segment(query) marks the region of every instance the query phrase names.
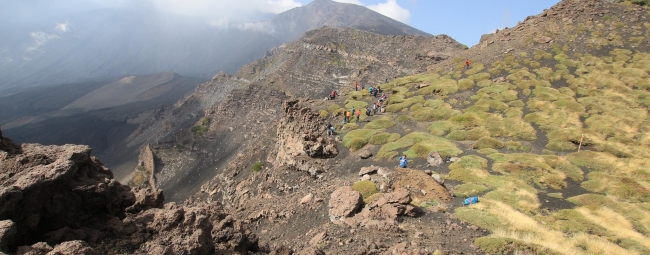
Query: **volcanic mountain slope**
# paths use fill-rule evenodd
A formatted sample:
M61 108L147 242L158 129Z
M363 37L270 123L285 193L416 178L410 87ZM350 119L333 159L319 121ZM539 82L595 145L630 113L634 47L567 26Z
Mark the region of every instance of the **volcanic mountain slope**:
M238 151L272 137L274 132L273 122L279 118L282 102L292 96L306 96L324 98L333 90L352 87L356 81L363 85L378 84L388 77L422 72L429 66L463 50L463 46L447 36L385 36L350 28L342 29L325 27L308 33L298 41L282 46L272 51L269 56L244 67L233 77L223 74L215 76L211 82L199 86L194 94L177 103L171 108L161 112L159 118L144 125L131 137L129 146L136 146L153 141L159 141L152 149L159 155L161 169L156 169L156 184L166 190L173 201L183 200L200 189L196 179L207 180L221 172L219 168ZM273 139L265 143L274 144ZM179 127L186 128L179 131Z
M135 130L140 122L144 121L160 107L177 101L197 86L202 80L184 77L174 73L163 73L146 76L131 76L114 80L62 85L45 89L49 93L36 89L0 98L0 104L3 109L1 116L3 121L10 121L3 128L6 134L13 136L17 142L39 142L47 144L87 144L93 147L96 153L110 162L111 156L117 153L121 155L137 154L137 150L130 152L123 150L111 150Z
M186 76L206 79L221 71L233 73L244 65L264 56L265 52L285 42L290 42L299 38L306 32L326 25L333 27L351 27L388 35L429 35L361 6L339 3L329 0L317 0L303 7L295 8L279 14L266 21L259 21L265 30L242 28L240 24L228 24L224 26L213 26L211 21L195 17L128 8L102 9L45 18L32 24L0 25L0 31L7 40L0 52L0 67L4 71L0 75L0 91L12 87L34 87L76 82L88 79L102 79L132 75L140 75L170 71ZM67 23L65 31L52 30L54 25L63 21ZM31 46L35 36L44 37L42 44Z
M633 4L591 0L564 0L552 8L515 26L484 37L479 45L428 68L430 72L404 76L380 85L388 96L383 113L340 124L343 109L365 107L377 101L366 91L354 91L349 85L340 90L342 97L332 101L322 101L323 94L311 97L316 99L285 102L281 118L263 113L265 108L282 100L263 88L294 87L294 94L309 96L297 83L291 87L277 81L238 91L216 108L206 112L206 118L196 123L194 138L178 135L166 146L180 148L176 157L167 150L153 150L168 167L179 156L187 157L194 148L208 154L215 152L198 143L224 135L223 129L231 136L243 133L233 144L245 141L245 145L232 152L227 164L211 163L216 167L196 174L193 181L204 179L212 170L216 177L202 185L201 191L188 201L220 201L238 217L251 221L262 241L296 251L315 249L334 254L360 254L390 252L430 253L436 250L446 253L627 254L645 254L650 253L648 199L649 151L648 109L650 105L650 92L647 82L650 60L650 9ZM396 157L403 154L411 159L409 167L417 170L391 170L397 163ZM464 207L459 205L464 197L479 195L480 203ZM431 167L435 155L450 156L453 162ZM328 121L336 125L336 137L325 136L325 125ZM435 183L444 182L445 189L436 188ZM268 119L278 120L276 125L268 125ZM465 69L466 57L473 63ZM448 190L455 197L449 198L443 191ZM432 176L419 176L430 171ZM418 213L410 205L420 208Z

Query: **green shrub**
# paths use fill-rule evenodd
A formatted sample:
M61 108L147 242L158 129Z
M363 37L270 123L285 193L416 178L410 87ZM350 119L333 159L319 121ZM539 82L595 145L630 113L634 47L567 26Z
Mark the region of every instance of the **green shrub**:
M325 119L329 117L329 115L328 111L324 110L320 110L319 113L319 117L323 119Z
M467 79L462 79L458 81L458 87L463 90L465 90L470 89L474 87L474 81Z
M452 130L457 128L457 127L454 123L447 121L436 121L429 126L428 129L431 133L438 136L442 136L446 134L448 132Z
M206 126L196 125L191 127L191 132L198 136L200 136L204 134L208 129L208 127Z
M367 144L372 136L381 131L378 130L363 129L356 129L358 130L353 130L347 133L343 138L343 145L349 148L353 151L355 151L361 148Z
M460 207L455 210L454 213L460 220L471 223L484 229L493 230L504 227L504 223L503 225L498 218L486 212L481 211L470 207Z
M375 145L382 145L387 143L391 135L390 133L384 132L383 133L379 133L374 135L369 139L369 143Z
M263 165L264 164L260 161L257 161L257 162L253 164L252 169L255 172L259 172L261 169Z
M378 193L379 189L377 185L373 182L368 180L363 180L365 181L360 181L355 183L352 185L352 189L361 193L362 197L365 199L369 198L373 195Z
M410 121L412 119L407 115L400 115L400 116L396 118L397 123L398 122L403 123Z
M494 138L490 137L482 137L475 143L471 146L475 149L479 149L490 148L495 149L502 148L504 147L504 143Z
M481 185L469 183L467 184L462 184L455 187L454 188L454 193L456 196L463 197L468 197L477 195L488 190L488 188L482 185Z
M363 127L366 129L385 129L393 127L395 124L395 123L388 119L382 119L384 118L380 119L376 119L368 123Z

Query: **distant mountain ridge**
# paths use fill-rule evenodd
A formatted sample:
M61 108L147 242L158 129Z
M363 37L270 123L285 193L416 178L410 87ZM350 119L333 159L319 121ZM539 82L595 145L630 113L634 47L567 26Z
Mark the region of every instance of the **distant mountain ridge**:
M178 73L184 76L208 79L220 71L234 73L242 66L264 56L268 50L299 38L307 31L325 26L336 27L353 27L358 29L386 35L429 35L361 6L336 2L329 0L317 0L305 6L295 8L279 14L267 22L274 28L269 31L260 31L233 27L225 28L211 26L207 20L188 16L157 13L134 9L103 9L59 18L37 24L0 25L0 34L10 35L9 45L0 51L0 91L14 87L35 87L78 82L90 79L122 77L132 75L144 75L169 71ZM67 32L54 32L51 27L62 20L68 20L71 26ZM41 34L33 34L47 39L41 44L30 45L32 38L24 35L42 30Z

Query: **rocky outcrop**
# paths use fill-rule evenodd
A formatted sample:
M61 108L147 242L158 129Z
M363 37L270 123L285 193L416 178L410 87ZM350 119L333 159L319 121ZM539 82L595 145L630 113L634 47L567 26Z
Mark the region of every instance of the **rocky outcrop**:
M397 231L397 218L402 215L415 216L416 212L416 208L410 204L411 200L409 192L405 189L398 189L393 192L381 194L378 198L366 206L358 214L357 212L362 203L361 194L349 187L345 186L338 189L332 193L329 205L329 212L330 220L334 223L347 225L354 228L359 227L382 231Z
M412 198L421 201L425 201L434 200L440 202L447 202L451 201L451 197L450 193L445 186L441 184L445 182L441 179L437 180L423 171L405 168L395 168L392 178L392 184L395 189L403 188L409 191Z
M75 145L53 146L45 146L34 144L23 144L17 149L10 140L3 138L3 146L0 152L0 220L10 220L15 223L17 231L14 241L6 245L9 246L33 243L41 239L50 232L65 228L80 229L86 227L96 227L104 221L113 217L124 217L124 210L135 202L135 197L128 187L115 181L112 173L97 158L90 156L91 149L86 146Z
M335 157L338 153L335 142L332 138L326 136L326 122L321 118L311 108L301 105L307 101L305 99L297 100L285 101L283 105L283 115L279 123L277 132L278 136L277 148L278 152L276 158L276 167L288 167L303 171L308 171L310 174L315 175L324 171L319 162L311 159L322 159Z
M132 190L113 179L113 174L97 158L90 156L90 147L77 145L47 146L35 144L16 145L10 139L0 137L0 252L23 254L103 254L110 253L133 254L205 254L259 251L258 240L246 225L229 215L217 204L199 204L192 207L179 206L173 203L163 206L164 197L161 190L148 188Z
M150 187L154 189L156 188L155 177L154 178L155 164L154 154L149 143L141 149L138 159L138 163L135 171L135 175L141 177L141 181L139 181L138 186L143 186ZM136 178L134 177L134 183Z
M339 188L332 193L329 203L329 213L330 221L336 223L343 220L345 217L349 217L354 215L362 204L363 202L361 194L357 191L348 186L344 186Z
M123 242L127 242L139 248L132 253L138 254L211 254L215 252L236 251L243 253L250 251L257 251L257 239L244 224L223 213L223 209L216 204L204 204L193 207L184 207L171 203L160 209L151 209L138 214L130 215L121 222L121 227L113 228L114 234L122 237Z

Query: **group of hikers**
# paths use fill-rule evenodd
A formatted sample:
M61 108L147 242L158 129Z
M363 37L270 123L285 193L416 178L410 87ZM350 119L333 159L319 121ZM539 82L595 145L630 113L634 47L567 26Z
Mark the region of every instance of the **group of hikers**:
M366 116L370 116L379 112L383 112L383 107L385 107L385 102L387 98L386 94L382 94L378 100L373 104L372 109L369 106L365 107L365 112ZM350 110L345 110L343 114L343 123L350 123L352 117L356 115L356 122L360 121L361 110L357 109L353 106ZM379 85L373 88L371 85L368 89L369 94L376 98L379 93L381 93L381 88ZM408 164L408 159L405 154L399 157L399 166L402 168L406 168ZM327 135L331 136L335 134L335 127L331 123L327 123L326 129L327 131ZM330 94L328 98L330 100L334 100L339 95L337 91L333 90ZM355 81L354 87L355 91L359 91L359 83ZM365 89L362 84L361 89ZM387 78L386 83L390 80ZM465 64L469 65L468 62Z

